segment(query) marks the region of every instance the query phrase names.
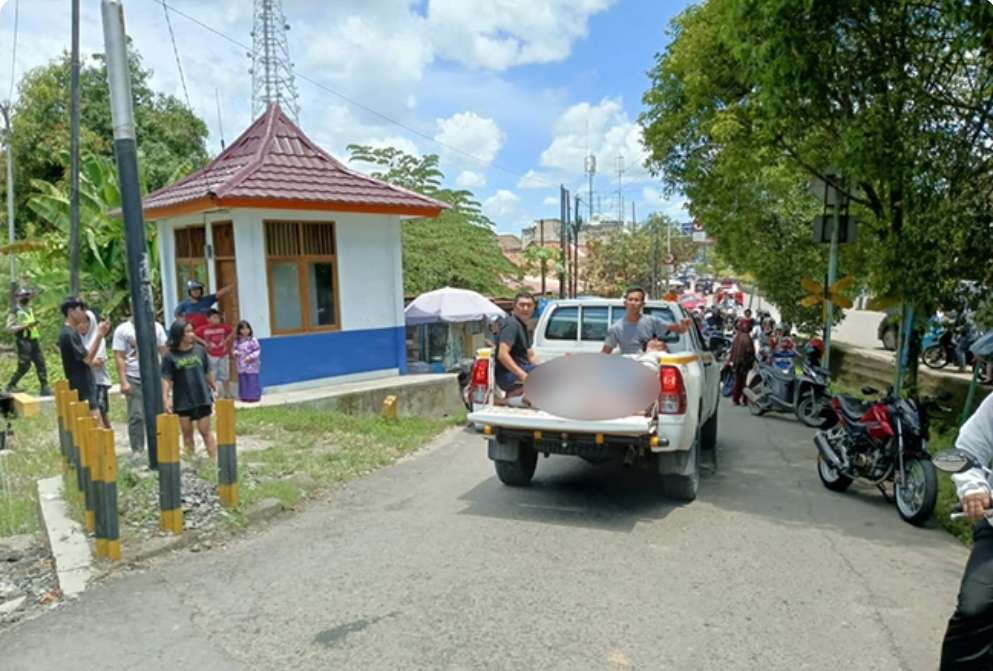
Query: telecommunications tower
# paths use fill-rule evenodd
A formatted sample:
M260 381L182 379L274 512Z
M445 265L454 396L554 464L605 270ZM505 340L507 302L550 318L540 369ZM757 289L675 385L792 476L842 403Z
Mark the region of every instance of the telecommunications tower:
M283 13L280 0L254 0L254 21L252 33L252 51L249 55L252 61L252 116L257 117L272 103L276 103L296 121L299 114L299 102L293 74L293 64L290 60L287 37L290 27Z

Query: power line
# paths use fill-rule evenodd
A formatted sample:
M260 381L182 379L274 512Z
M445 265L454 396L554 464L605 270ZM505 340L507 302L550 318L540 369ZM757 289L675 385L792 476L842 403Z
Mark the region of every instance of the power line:
M12 100L15 86L16 55L17 49L19 21L19 0L15 0L14 7L14 20L12 46L11 69L10 86L7 101Z
M163 10L177 66L178 72L188 109L193 109L190 98L179 52L173 28L169 14L169 8L163 0L161 3Z
M488 162L471 153L443 142L342 93L333 89L319 81L299 72L294 72L296 77L329 94L382 120L405 130L413 135L468 158L482 165L486 165L518 178L525 177L522 173L492 162ZM187 13L167 3L163 0L150 0L154 3L166 6L174 13L188 20L213 34L250 53L254 50L251 46L223 32ZM550 188L558 184L547 183Z

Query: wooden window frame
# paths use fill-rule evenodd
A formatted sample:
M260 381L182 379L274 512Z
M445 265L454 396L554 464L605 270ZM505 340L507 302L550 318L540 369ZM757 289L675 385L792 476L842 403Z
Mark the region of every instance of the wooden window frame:
M333 221L285 220L267 220L263 220L263 246L265 254L267 286L267 292L269 304L270 330L273 335L298 335L310 333L336 332L341 330L341 287L339 277L337 259L338 244L337 239L337 224ZM324 225L332 227L332 238L335 253L330 255L301 254L297 256L269 256L266 226L270 224L296 224L299 243L299 249L304 250L304 225ZM272 267L274 263L296 263L298 270L298 277L302 328L297 329L281 329L277 327L273 294ZM307 268L310 263L330 263L332 267L332 274L334 302L334 324L323 326L310 326L310 291L307 272Z
M181 302L189 296L180 272L180 268L192 268L202 271L203 279L199 278L200 273L196 273L199 281L203 283L206 289L209 279L209 264L206 253L207 230L204 224L197 223L192 225L177 227L172 230L174 252L174 271L177 283L177 301ZM201 256L195 257L180 255L190 250L181 250L177 239L183 232L198 228L203 229L204 247L200 250ZM205 295L210 292L205 289Z

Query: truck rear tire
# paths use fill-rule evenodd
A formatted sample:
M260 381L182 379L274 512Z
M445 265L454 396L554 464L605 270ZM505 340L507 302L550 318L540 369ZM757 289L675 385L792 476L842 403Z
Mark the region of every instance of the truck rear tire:
M698 438L690 451L687 467L688 473L682 474L671 474L663 475L663 491L667 497L678 500L688 502L695 500L698 492L700 477L700 442Z
M531 446L523 443L519 443L517 459L510 461L494 460L495 470L500 481L505 485L515 487L523 487L529 485L536 469L538 455Z

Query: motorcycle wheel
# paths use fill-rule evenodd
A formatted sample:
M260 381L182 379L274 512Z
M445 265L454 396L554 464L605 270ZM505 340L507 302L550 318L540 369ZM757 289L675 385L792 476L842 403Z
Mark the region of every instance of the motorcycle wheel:
M825 421L822 411L822 405L816 398L814 394L808 392L800 401L796 409L796 415L804 425L814 428L821 428Z
M849 488L853 481L852 479L840 473L828 463L818 454L817 459L817 464L818 474L824 486L828 489L837 492L843 492Z
M895 501L899 514L903 520L916 526L921 526L931 516L936 504L938 489L938 484L935 467L929 459L914 458L905 461L905 468L906 480L895 487Z
M928 347L922 352L921 357L924 364L930 368L938 370L944 368L949 363L946 349L939 344Z
M749 398L743 394L750 411L753 416L761 416L768 410L767 406L760 401L758 402L754 402ZM749 386L756 395L760 400L765 394L762 382L757 379Z

